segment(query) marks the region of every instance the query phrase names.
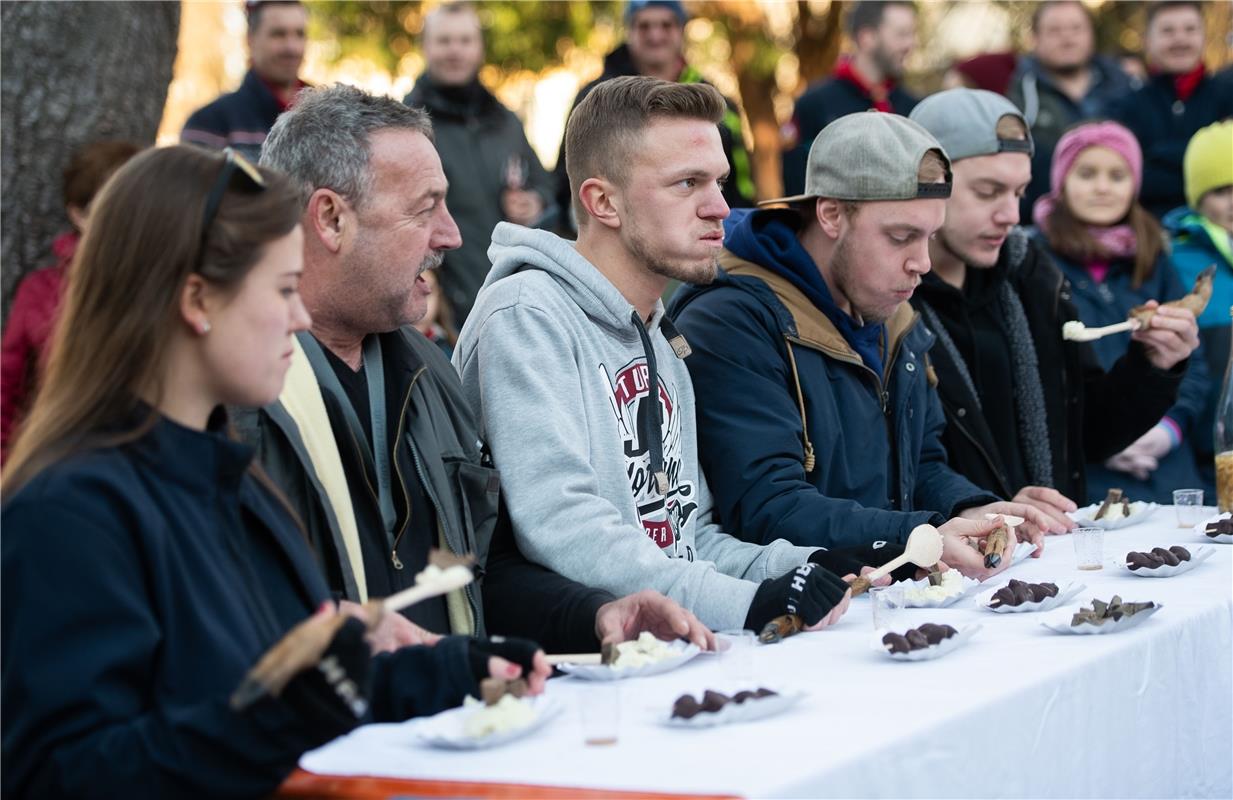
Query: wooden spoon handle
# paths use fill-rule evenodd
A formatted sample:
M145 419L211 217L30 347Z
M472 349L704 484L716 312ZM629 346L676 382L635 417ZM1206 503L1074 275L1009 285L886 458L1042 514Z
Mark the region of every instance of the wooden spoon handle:
M866 575L861 579L867 579L870 583L888 574L897 568L909 562L909 554L906 552L896 558L885 564L872 572Z

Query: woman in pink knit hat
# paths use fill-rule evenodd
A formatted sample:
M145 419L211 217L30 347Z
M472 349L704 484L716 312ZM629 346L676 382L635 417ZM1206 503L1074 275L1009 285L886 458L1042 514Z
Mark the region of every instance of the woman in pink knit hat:
M1084 324L1094 327L1125 321L1131 308L1154 300L1164 302L1180 297L1191 288L1183 286L1168 253L1160 223L1138 203L1144 161L1139 144L1130 130L1114 122L1089 122L1070 129L1057 143L1050 171L1051 191L1036 202L1033 215L1037 236L1070 283L1072 299ZM1191 356L1177 402L1159 423L1122 452L1102 463L1087 465L1089 502L1101 501L1110 487L1122 488L1132 499L1171 503L1174 488L1206 488L1196 463L1193 438L1211 436L1210 422L1202 421L1210 375L1200 350ZM1129 333L1108 336L1091 344L1103 368L1108 369L1127 349Z

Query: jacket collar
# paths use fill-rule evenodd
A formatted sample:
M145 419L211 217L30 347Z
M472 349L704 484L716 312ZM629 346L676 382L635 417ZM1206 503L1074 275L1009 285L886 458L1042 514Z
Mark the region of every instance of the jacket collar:
M864 364L863 359L851 347L831 321L788 279L770 270L739 257L725 249L719 257L720 266L730 275L755 277L767 285L788 312L790 326L784 333L837 359L860 365ZM887 353L894 351L895 347L914 327L918 316L908 303L902 303L886 322L887 336Z
M161 475L183 486L211 495L221 488L234 489L238 487L250 466L254 453L251 447L226 437L228 422L225 410L220 406L212 414L205 431L198 431L181 425L157 413L153 427L127 446L140 458L156 467Z

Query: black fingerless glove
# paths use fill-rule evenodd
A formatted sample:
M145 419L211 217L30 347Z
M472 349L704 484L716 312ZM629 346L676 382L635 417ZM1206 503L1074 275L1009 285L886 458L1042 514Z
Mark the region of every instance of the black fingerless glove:
M872 544L841 548L815 550L809 557L809 561L819 565L839 576L850 574L859 576L861 568L867 566L876 568L902 555L905 548L901 545L883 541L872 542ZM914 564L908 563L890 572L892 581L914 580L917 568Z
M745 628L760 632L767 622L786 614L795 614L801 617L807 627L817 624L841 601L848 588L848 584L825 568L809 562L780 577L763 581L756 592L747 615Z
M498 656L522 667L522 677L528 677L534 670L533 660L535 653L540 649L539 645L531 640L521 638L493 636L487 639L475 639L471 641L468 656L469 661L476 684L489 677L488 660L491 656Z
M315 730L319 729L333 736L340 735L352 729L367 712L371 681L370 671L371 649L366 637L367 627L359 619L349 618L339 628L319 662L295 675L283 689L282 700Z

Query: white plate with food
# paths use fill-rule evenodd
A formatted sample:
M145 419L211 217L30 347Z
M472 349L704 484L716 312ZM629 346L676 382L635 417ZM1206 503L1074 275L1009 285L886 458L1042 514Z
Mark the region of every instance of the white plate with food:
M645 631L634 641L620 643L616 647L616 658L612 664L582 664L566 662L558 665L558 670L581 679L603 681L617 680L661 674L680 667L701 653L696 645L679 640L665 643Z
M1136 576L1160 578L1171 577L1191 570L1214 553L1213 548L1200 545L1190 551L1176 545L1169 548L1154 548L1150 551L1128 553L1121 563L1122 568ZM1177 564L1159 563L1160 558L1153 558L1159 549L1172 554ZM1139 565L1132 570L1131 556L1141 556L1134 562ZM1184 552L1186 557L1181 557ZM1163 557L1163 553L1158 554Z
M720 725L758 720L779 714L793 707L806 696L806 692L798 690L773 691L765 688L735 692L731 697L712 691L705 691L700 702L692 694L679 697L668 715L660 719L661 724L672 727L691 728L706 728Z
M998 613L1021 613L1050 611L1066 603L1085 588L1084 584L1076 582L1067 583L1060 586L1053 584L1056 588L1056 595L1046 596L1040 600L1026 599L1016 604L1003 602L994 605L994 596L1009 587L1014 595L1014 584L1024 583L1013 580L1006 585L980 594L976 599L978 606L986 610ZM1034 587L1041 584L1025 584ZM1037 590L1032 596L1040 594Z
M1201 539L1206 542L1226 544L1233 544L1233 533L1229 533L1212 535L1207 532L1207 527L1221 521L1228 520L1233 516L1230 512L1226 512L1210 518L1194 526L1193 530Z
M502 745L523 737L542 726L561 713L564 707L562 702L546 695L518 698L506 694L496 705L489 706L471 697L466 698L463 706L441 712L433 716L404 723L416 742L431 747L459 750L483 749Z
M1083 621L1078 624L1073 624L1077 609L1058 610L1041 622L1042 626L1057 633L1080 635L1095 635L1119 632L1135 626L1143 622L1164 607L1158 603L1153 603L1150 607L1142 609L1131 615L1124 615L1117 619L1110 618L1099 624Z
M1085 527L1095 527L1107 530L1123 528L1138 524L1148 519L1158 507L1157 503L1151 502L1136 501L1129 504L1129 516L1121 510L1107 512L1104 517L1096 518L1103 504L1093 504L1068 513L1070 517L1078 524ZM1110 507L1117 509L1117 505Z
M926 661L942 657L962 646L982 628L980 624L967 625L957 629L948 625L938 625L929 623L913 629L876 633L872 640L874 647L888 657L898 661ZM921 639L913 635L919 634L927 644L921 646ZM890 637L903 637L901 641Z
M928 577L913 581L899 581L895 585L903 588L904 606L908 608L942 608L953 604L980 585L978 581L960 574L957 570L952 569L941 573L942 584L932 586Z

